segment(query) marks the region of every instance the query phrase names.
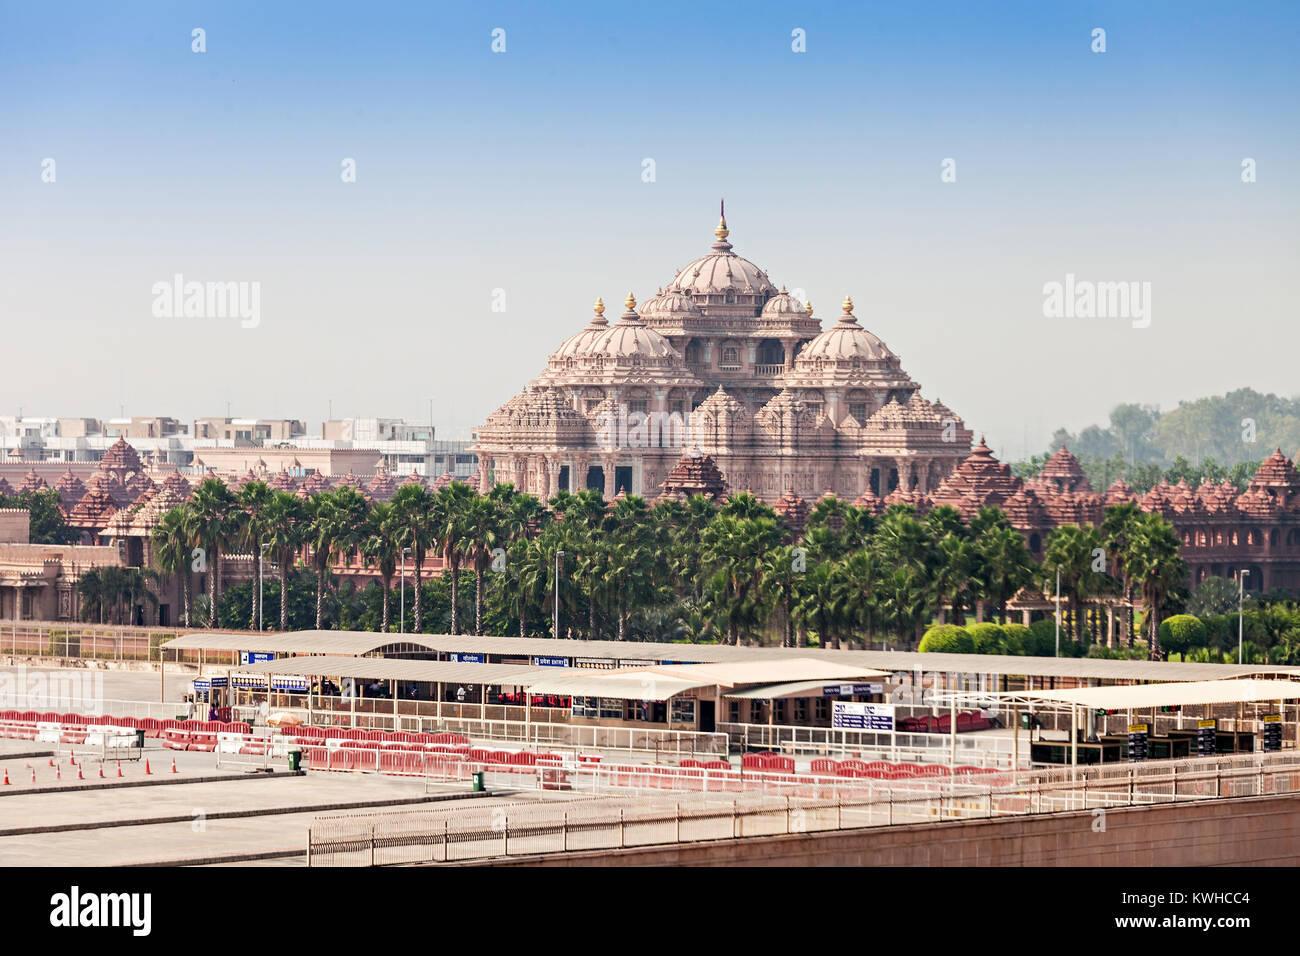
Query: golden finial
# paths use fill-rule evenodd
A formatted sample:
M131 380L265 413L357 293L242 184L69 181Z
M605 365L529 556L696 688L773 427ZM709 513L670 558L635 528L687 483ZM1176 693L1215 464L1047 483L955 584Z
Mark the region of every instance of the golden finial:
M804 303L807 314L810 319L813 315L813 303L809 300Z
M725 216L725 200L720 202L720 219L717 227L715 230L715 236L720 240L724 240L728 237L729 233L726 223Z
M628 311L634 311L637 303L633 293L629 292L624 304Z
M594 305L594 311L596 315L603 315L605 308L602 298L598 297Z
M847 314L852 314L854 307L853 301L850 296L846 295L842 305L843 311Z

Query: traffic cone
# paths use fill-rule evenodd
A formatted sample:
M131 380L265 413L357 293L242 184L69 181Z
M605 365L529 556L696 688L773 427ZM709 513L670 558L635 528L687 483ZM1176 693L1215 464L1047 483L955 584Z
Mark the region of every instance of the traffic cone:
M117 763L117 777L122 778L123 774L120 762L119 760Z
M77 779L80 780L84 780L83 770L79 765Z
M178 772L176 764L176 760L174 756L173 756L171 764L171 768L170 772L174 774Z
M75 751L70 749L70 766L77 766L77 762L75 756Z
M6 767L4 773L4 785L7 786L11 785L10 782L8 772Z
M32 776L31 783L35 784L37 782L36 775L36 771L35 767L32 767Z
M99 778L103 779L105 777L103 767L101 762L98 774Z
M151 771L149 761L146 757L145 764L145 775L151 775Z
M48 766L53 767L55 766L55 761L54 763L53 755L51 755L48 762Z
M56 779L61 779L61 765L56 765Z

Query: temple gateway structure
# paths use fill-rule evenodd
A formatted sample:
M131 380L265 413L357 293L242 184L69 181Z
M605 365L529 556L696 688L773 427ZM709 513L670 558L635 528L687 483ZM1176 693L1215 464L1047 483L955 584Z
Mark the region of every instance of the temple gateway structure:
M884 342L860 323L847 296L837 319L825 330L811 307L773 284L766 271L734 252L723 211L709 252L680 269L666 287L639 304L629 293L621 316L611 324L599 298L589 323L554 350L540 376L487 418L476 434L480 489L500 481L545 498L561 490L596 489L610 499L620 492L656 497L682 455L710 457L732 490L748 490L771 502L783 495L816 496L829 491L844 499L922 496L936 488L970 452L972 435L958 415L937 401L928 401Z

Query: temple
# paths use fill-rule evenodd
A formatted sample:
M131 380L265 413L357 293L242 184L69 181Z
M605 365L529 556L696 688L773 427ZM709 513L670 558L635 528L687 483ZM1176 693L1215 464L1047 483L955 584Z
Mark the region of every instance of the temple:
M937 487L969 451L972 435L959 417L941 403L928 401L884 342L861 324L847 296L835 321L825 330L811 307L770 281L767 272L734 252L724 213L709 252L678 270L668 285L641 303L629 293L618 321L609 323L600 298L588 323L556 349L537 378L487 418L476 434L481 486L504 482L547 499L559 490L596 489L611 499L620 492L657 497L687 447L709 457L733 489L747 489L773 502L783 494L814 495L828 489L850 501L860 496L923 495Z

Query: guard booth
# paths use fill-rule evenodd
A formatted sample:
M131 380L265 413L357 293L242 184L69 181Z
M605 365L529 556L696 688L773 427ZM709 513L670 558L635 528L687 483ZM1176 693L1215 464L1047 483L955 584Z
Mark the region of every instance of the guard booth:
M195 678L191 684L191 691L196 703L219 707L228 707L230 703L229 677Z

